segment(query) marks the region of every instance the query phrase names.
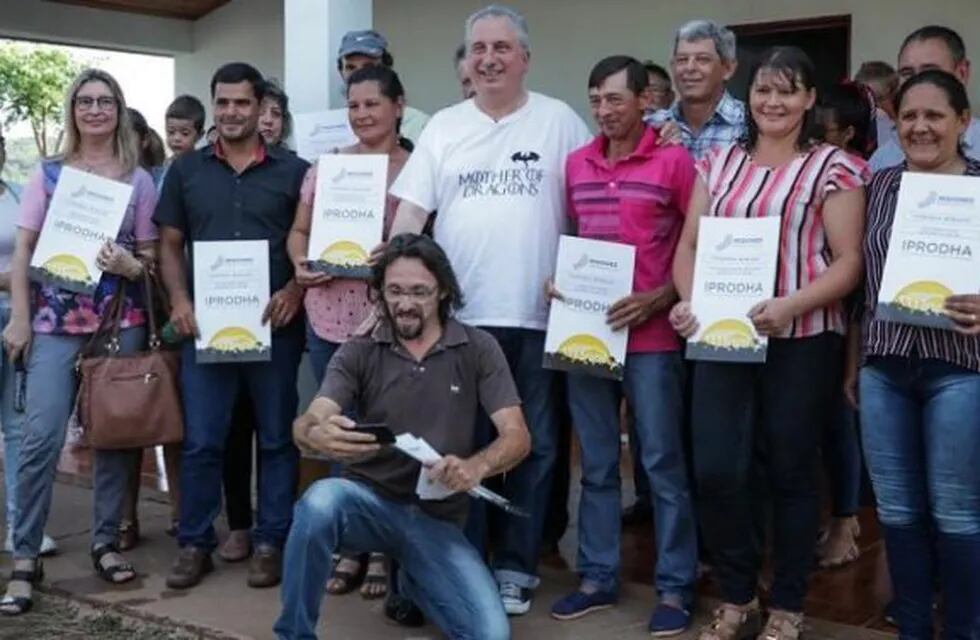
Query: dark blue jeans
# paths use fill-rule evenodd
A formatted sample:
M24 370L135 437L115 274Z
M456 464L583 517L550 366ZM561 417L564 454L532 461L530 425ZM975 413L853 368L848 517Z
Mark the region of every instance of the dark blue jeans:
M703 539L714 564L725 601L741 605L754 599L763 558L759 519L771 497L774 579L771 594L771 607L784 610L802 612L818 528L817 470L821 435L839 386L842 367L842 337L826 333L810 338L770 340L766 364L698 362L694 370L692 418L697 505Z
M513 503L530 514L530 519L511 516L497 510L490 511L483 500L471 500L470 516L466 533L471 542L482 551L485 547L488 528L494 541L493 568L498 581L515 583L525 588L534 588L538 585L537 564L541 546L545 518L552 489L557 448L557 429L552 401L552 387L555 373L542 367L544 348L544 332L517 328L483 327L496 338L505 355L522 401L522 408L530 432L532 444L531 453L519 466L504 475L502 491ZM477 427L477 446L481 448L493 440L496 432L488 416L481 412Z
M257 523L253 535L255 542L281 547L288 533L297 483L298 453L293 443L291 429L297 410L297 370L303 348L303 336L299 326L295 325L273 334L270 362L197 365L192 341L186 342L183 353L181 378L185 420L185 436L182 453L181 486L186 488L181 497L178 539L180 546L192 546L211 552L218 544L212 524L221 511L222 463L231 423L232 410L241 385L245 385L252 402L258 442L260 468Z
M980 374L946 362L914 357L871 358L861 372L860 385L864 449L883 527L895 597L895 612L903 639L924 640L933 638L932 607L936 574L940 576L944 615L943 639L952 640L974 640L980 636L980 446ZM938 549L939 566L937 571L931 549L933 538Z
M283 567L282 612L274 628L279 640L316 640L316 629L326 581L330 575L333 553L359 553L381 550L399 563L399 592L417 604L447 637L463 640L505 640L510 638L510 627L494 581L480 555L468 542L457 526L425 514L415 505L397 503L383 498L365 484L347 479L333 478L319 481L310 487L295 508L294 523L286 545Z

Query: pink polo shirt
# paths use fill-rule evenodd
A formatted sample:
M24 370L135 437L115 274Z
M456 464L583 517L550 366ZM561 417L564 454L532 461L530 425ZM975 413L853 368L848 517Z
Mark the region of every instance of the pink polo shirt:
M611 165L605 156L608 140L600 135L587 145L573 152L566 161L566 185L570 216L577 224L579 236L627 244L636 247L633 292L651 291L671 281L672 262L697 174L693 159L682 145L657 146L658 133L648 126L635 152ZM668 322L668 309L631 329L628 345L628 353L660 352L678 350L681 343Z

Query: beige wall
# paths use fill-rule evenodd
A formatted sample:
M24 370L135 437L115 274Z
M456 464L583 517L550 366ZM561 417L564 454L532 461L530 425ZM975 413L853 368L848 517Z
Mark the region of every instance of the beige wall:
M852 73L863 60L882 59L894 65L901 39L917 27L934 22L959 29L976 63L980 66L980 0L728 0L511 0L509 4L526 14L531 32L532 68L528 86L568 101L579 112L586 116L585 83L590 67L603 56L622 53L665 62L670 54L673 29L688 19L704 17L731 24L844 14L852 15ZM390 40L396 67L405 82L411 104L426 110L433 110L459 99L451 58L463 35L463 22L470 12L488 3L477 0L374 0L374 23ZM972 101L980 112L980 71L972 83Z
M208 104L210 79L214 71L225 62L244 61L254 65L266 76L283 80L284 37L283 30L283 0L234 0L192 24L193 53L175 55L175 94L190 93Z

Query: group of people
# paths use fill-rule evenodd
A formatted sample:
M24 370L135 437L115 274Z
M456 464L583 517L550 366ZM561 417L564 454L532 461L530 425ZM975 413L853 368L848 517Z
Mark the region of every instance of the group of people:
M922 27L900 44L896 81L882 62L864 66L857 80L819 92L813 62L798 47L772 47L751 68L746 103L726 91L737 65L735 34L712 21L695 20L678 28L668 70L621 54L598 61L584 84L598 135L565 103L526 88L531 49L527 22L511 8L491 4L469 16L454 60L463 100L430 117L409 107L385 39L373 30L348 33L337 57L356 143L335 153L387 155L389 184L382 243L372 255L369 281L326 276L307 264L317 170L287 148L291 121L286 94L247 63L229 63L215 72L210 88L215 138L204 143L205 111L198 99L182 95L168 108L165 139L173 157L154 174L140 165L147 145L115 79L100 70L84 71L67 92L63 154L44 160L22 193L0 184L0 204L11 213L3 232L4 348L2 412L13 570L0 611L11 616L29 611L41 571L56 465L76 396L74 363L113 297L124 296L120 351L137 351L146 343L147 310L138 285L148 272L165 285L173 330L181 337L185 441L167 452L179 552L166 582L173 589L194 588L212 569L215 549L227 561L249 560L249 586L282 586L282 612L274 631L283 640L314 638L324 592L345 593L362 581L364 597L389 596L385 612L406 625L430 619L450 638L510 638L508 616L527 613L540 581L537 566L560 458L563 385L581 462L576 589L551 605L551 616L566 621L615 605L620 595L621 411L625 404L639 499L630 514L649 513L655 525L657 601L647 627L655 638L681 634L690 627L700 558L716 576L723 598L699 640L796 640L804 635L804 602L816 548L822 565L837 565L855 558L862 454L873 484L895 596L890 609L904 639L933 638L933 603L941 596L943 638L968 640L980 633L980 394L980 292L957 292L945 302L954 330L931 329L883 321L874 313L903 173L980 176L980 125L972 118L966 89L970 68L961 37L946 27ZM699 325L690 303L700 217L779 217L781 229L773 296L750 311L749 320L769 341L765 364L685 363L681 348ZM608 325L630 332L622 383L542 367L549 304L563 296L552 280L560 234L631 244L637 251L632 293L609 308ZM204 364L195 360L194 242L212 240L268 240L271 298L262 316L274 330L268 362ZM30 281L28 268L61 170L67 166L134 186L120 234L98 256L104 275L92 297ZM97 575L117 585L137 576L122 553L140 539L135 510L140 451L95 450L92 561ZM378 422L425 439L443 458L425 467L357 427ZM299 454L330 458L334 472L296 496ZM306 350L321 390L297 419L297 369ZM512 508L505 512L466 494L493 477ZM770 548L774 575L765 609L759 602L759 576L765 549ZM832 486L831 517L821 533L820 460ZM254 528L250 485L253 439L257 444L258 498ZM423 501L415 490L426 482L444 484L449 497ZM230 533L220 546L213 524L222 511L222 486Z

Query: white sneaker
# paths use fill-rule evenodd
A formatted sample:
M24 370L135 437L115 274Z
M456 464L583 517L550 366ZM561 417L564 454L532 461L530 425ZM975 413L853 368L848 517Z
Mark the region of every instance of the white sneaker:
M42 543L40 553L41 556L50 556L56 554L58 551L57 542L47 534L43 534ZM8 529L4 547L4 552L12 554L14 550L13 545L13 535L12 531Z
M499 591L502 603L506 613L512 616L517 616L526 614L529 610L531 606L531 590L523 588L518 584L511 582L502 582L499 587Z

